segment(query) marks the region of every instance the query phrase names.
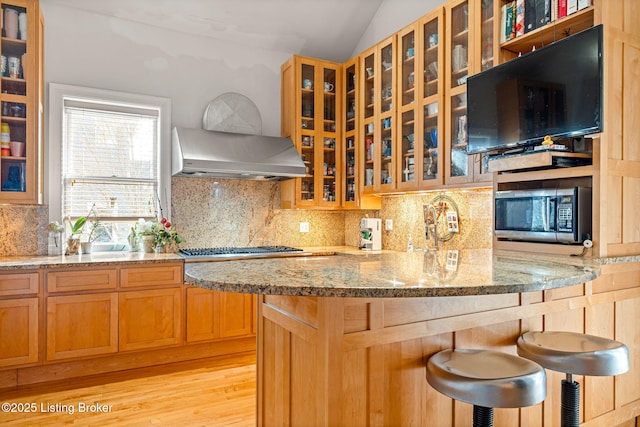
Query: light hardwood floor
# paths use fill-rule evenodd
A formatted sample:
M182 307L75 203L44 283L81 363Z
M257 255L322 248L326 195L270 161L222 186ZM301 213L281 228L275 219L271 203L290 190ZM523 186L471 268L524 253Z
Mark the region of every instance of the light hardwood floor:
M52 383L27 386L10 390L0 390L0 402L7 402L23 412L9 412L4 407L0 412L0 424L14 426L54 426L63 425L102 426L143 426L147 425L164 426L256 426L256 365L255 352L240 355L220 357L200 361L188 362ZM107 412L88 412L89 406L97 403ZM34 408L33 413L23 411ZM85 412L80 412L85 403ZM27 406L19 409L19 405Z

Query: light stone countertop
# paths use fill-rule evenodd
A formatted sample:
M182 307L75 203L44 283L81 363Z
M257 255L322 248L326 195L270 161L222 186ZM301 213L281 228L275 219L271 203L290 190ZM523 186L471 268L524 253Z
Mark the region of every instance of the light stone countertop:
M98 252L93 254L75 255L49 256L20 256L0 257L0 271L36 269L50 269L70 267L79 267L108 266L116 264L137 264L160 263L183 261L184 258L174 253L160 254L137 252Z
M565 256L537 256L533 254L482 249L457 251L442 249L437 252L367 252L337 247L332 250L326 247L328 255L319 255L321 247L316 251L307 247L317 256L194 263L185 263L185 282L204 288L230 292L308 296L349 297L424 297L478 295L528 292L569 286L593 280L600 275L600 264L597 259Z

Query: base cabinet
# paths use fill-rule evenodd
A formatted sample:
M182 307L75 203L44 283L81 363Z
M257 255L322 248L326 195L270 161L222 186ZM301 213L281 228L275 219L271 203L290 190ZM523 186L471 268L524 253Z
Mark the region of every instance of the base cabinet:
M0 367L27 364L37 362L38 358L38 330L39 326L38 317L38 298L17 298L19 299L0 300L0 335L2 343L0 346Z
M253 329L254 318L253 313L255 296L251 295L213 291L199 288L186 288L186 301L187 313L186 317L187 327L186 342L196 342L226 338L245 336L253 334Z
M86 295L57 296L47 298L47 360L49 361L114 353L118 351L117 333L118 329L118 294L114 292Z
M183 284L184 266L182 262L113 263L93 266L51 268L19 272L0 270L0 389L26 384L63 379L236 353L255 351L255 296L242 294L209 291Z
M180 344L182 338L181 325L182 292L180 288L124 292L119 294L119 351L135 350L163 346L176 345Z

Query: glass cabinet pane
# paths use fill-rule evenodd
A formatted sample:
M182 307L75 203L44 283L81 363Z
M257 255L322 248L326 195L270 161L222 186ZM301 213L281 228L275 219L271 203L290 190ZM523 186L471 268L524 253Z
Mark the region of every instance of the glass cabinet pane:
M438 112L439 106L437 102L435 102L424 106L424 113L423 122L424 126L423 141L423 180L432 180L438 178L438 151L439 143L438 120Z
M2 4L3 34L1 45L2 61L1 86L3 99L7 96L12 102L1 101L1 137L0 191L13 192L27 192L27 185L33 184L27 182L27 170L28 162L35 160L27 157L27 82L24 74L28 72L25 60L27 52L26 33L26 21L27 11L25 7L8 4ZM23 99L25 102L16 102Z
M346 168L345 172L346 182L344 200L347 202L355 202L356 198L356 163L355 142L353 136L349 136L346 138L345 161Z
M332 137L324 137L323 148L323 169L322 173L323 179L323 195L322 200L332 202L336 200L336 139Z
M315 146L314 135L304 135L303 133L301 144L301 156L306 167L305 176L301 178L301 201L309 201L314 200L314 177L315 169L314 171L315 157Z
M345 132L349 132L355 130L356 106L356 78L357 80L355 65L348 67L345 74L346 78L345 85L346 85L345 122Z
M364 68L363 72L365 76L364 85L364 91L361 96L364 101L363 103L364 107L364 117L365 119L373 117L375 112L374 106L375 96L375 55L372 54L364 58Z
M469 175L469 158L466 152L467 140L467 126L466 103L466 93L462 93L457 95L452 96L451 101L451 165L451 176L456 177Z
M323 120L324 125L323 127L325 132L336 132L336 102L337 102L335 89L336 87L336 70L326 68L322 71L324 76L323 83L324 103Z
M380 120L381 128L381 135L380 164L380 171L379 184L384 185L393 184L393 156L392 121L392 117L387 117Z
M469 9L467 1L452 9L450 34L451 40L451 50L450 54L451 62L451 86L452 88L466 83L466 77L468 76L469 52L469 18L468 13Z
M424 39L424 50L423 61L424 73L423 98L425 98L437 94L438 90L438 72L439 68L438 59L439 40L438 24L438 20L436 19L425 24L423 29Z
M493 0L482 0L481 3L481 70L485 70L494 67L494 50L493 46L494 30L494 9Z
M374 133L375 126L374 122L370 122L363 125L363 145L362 150L364 154L364 187L370 187L374 185L374 150L375 152Z
M401 90L402 96L401 105L403 106L413 103L415 99L415 51L414 32L410 32L402 37L401 45L402 43L401 51L403 55L401 74Z
M401 182L415 182L415 129L414 110L412 109L402 113L402 122L401 129L402 133L401 138L401 150L402 156L401 169Z
M380 84L380 113L390 112L392 108L393 88L393 45L391 44L382 48L380 52L380 75L382 76Z
M314 108L315 102L314 79L314 66L303 64L302 67L302 92L301 101L302 109L301 113L302 119L301 127L303 129L314 130L314 115L315 113Z

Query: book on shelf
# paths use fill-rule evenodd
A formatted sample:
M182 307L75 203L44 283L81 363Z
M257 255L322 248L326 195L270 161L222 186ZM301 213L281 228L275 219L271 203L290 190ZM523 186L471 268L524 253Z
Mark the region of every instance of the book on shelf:
M573 13L577 12L578 2L578 0L567 0L567 15L573 14Z
M514 0L506 3L503 7L502 19L504 22L504 31L503 33L505 42L513 39L516 35L515 23L516 13L515 9L516 5L516 1ZM502 22L501 25L502 28Z
M550 0L536 0L536 29L544 26L551 21L551 4Z
M559 20L560 19L566 16L567 16L567 7L568 1L566 0L558 0L558 9L557 11L558 15L557 15Z
M592 2L592 0L578 0L577 10L581 10L590 6L591 6Z
M515 36L517 37L525 34L525 0L516 0L515 11Z
M525 33L529 32L536 29L536 0L525 0Z

